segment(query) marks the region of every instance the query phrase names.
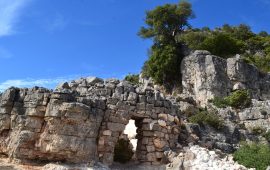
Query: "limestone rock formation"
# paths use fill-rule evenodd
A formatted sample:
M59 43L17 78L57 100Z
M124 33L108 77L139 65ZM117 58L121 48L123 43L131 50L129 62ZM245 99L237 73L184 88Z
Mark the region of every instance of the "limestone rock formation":
M140 162L147 164L161 164L163 153L166 149L176 147L180 124L177 106L165 98L163 94L151 87L140 87L129 83L129 82L112 79L104 80L93 77L76 80L61 84L53 91L42 88L36 87L29 89L10 88L3 93L0 98L0 153L8 155L11 159L26 160L63 161L73 163L87 163L93 161L100 161L109 165L113 162L114 148L115 145L130 119L134 119L138 129L137 134L138 143L136 154Z
M210 151L207 149L195 145L186 149L184 153L182 151L180 154L168 153L169 154L171 159L171 163L167 165L167 170L180 170L191 169L210 170L228 170L226 169L235 170L245 170L249 169L237 163L238 162L234 162L232 156L226 156L223 158L214 151Z
M188 96L192 96L193 98L199 105L204 106L207 104L208 100L214 97L224 97L231 93L233 90L240 89L249 89L252 94L252 98L261 100L265 100L270 99L270 74L266 74L260 73L256 67L252 65L246 63L242 60L236 57L234 58L228 58L227 60L213 55L206 51L196 51L183 59L181 67L182 77L183 93Z

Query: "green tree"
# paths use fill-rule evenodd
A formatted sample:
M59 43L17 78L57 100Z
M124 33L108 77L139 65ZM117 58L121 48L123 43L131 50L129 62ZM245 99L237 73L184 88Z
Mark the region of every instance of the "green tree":
M202 43L200 47L202 49L210 51L212 54L226 58L230 57L232 55L238 54L242 54L242 49L244 45L240 42L242 41L237 41L237 40L231 37L227 34L221 33L217 33L210 36L208 36Z
M261 31L261 33L260 31L258 35L264 37L266 37L270 35L265 31Z
M142 38L154 38L154 43L171 41L175 41L175 36L183 32L186 28L190 28L191 27L188 21L189 19L194 18L194 13L193 15L192 7L190 3L186 1L182 1L178 4L165 4L164 6L160 6L156 7L156 9L149 11L146 12L146 18L145 22L148 27L141 27L141 31L140 29L139 34Z
M248 25L242 24L241 24L237 26L231 26L227 24L224 24L222 28L218 28L224 33L227 33L228 34L234 38L238 40L245 41L254 36L256 35L251 31L251 29Z
M176 47L174 45L168 44L169 45L155 46L157 45L152 46L152 52L151 56L147 62L146 63L146 70L148 75L149 75L154 79L156 83L161 84L169 88L170 88L170 83L175 80L180 78L180 67L181 61L178 56L181 56L181 50L180 50Z
M259 36L255 36L253 37L252 37L246 41L246 49L250 52L248 53L254 54L258 51L263 51L264 47L264 44L263 37Z
M148 27L142 27L139 32L139 36L143 38L149 38L153 40L153 44L149 58L145 63L142 71L144 76L152 77L155 82L159 84L166 85L171 85L176 79L180 80L181 76L180 69L180 63L183 57L182 52L183 47L181 42L176 38L186 29L191 27L188 20L195 17L192 10L192 5L186 1L182 1L177 4L166 4L162 6L158 6L153 10L146 12L146 18L145 22Z
M201 30L195 31L191 30L193 31L188 31L180 37L180 40L187 45L190 49L195 50L204 50L202 46L202 44L207 38L208 37L212 35L212 33L210 32Z

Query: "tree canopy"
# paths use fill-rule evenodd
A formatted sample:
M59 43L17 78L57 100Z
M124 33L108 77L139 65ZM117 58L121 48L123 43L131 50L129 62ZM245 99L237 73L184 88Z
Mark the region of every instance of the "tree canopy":
M158 6L153 10L146 12L146 20L145 18L146 27L141 28L138 34L143 38L149 38L153 40L153 44L151 50L149 58L145 63L143 69L143 75L148 77L152 77L156 83L164 85L170 85L172 81L177 80L176 77L180 77L180 63L183 57L182 52L182 44L176 37L181 34L187 29L192 27L189 23L189 19L195 18L192 9L192 5L186 1L182 1L177 4L166 4L162 6Z
M180 64L185 55L185 51L202 50L207 50L213 54L224 58L228 58L240 54L245 61L258 67L263 72L270 72L270 36L265 30L255 34L248 25L242 24L236 26L232 26L228 24L212 29L208 27L198 28L192 28L192 27L189 21L195 17L193 12L191 3L187 1L181 1L177 4L166 4L162 6L159 6L152 10L146 12L145 26L141 27L139 32L139 36L145 39L151 39L153 43L152 47L151 47L148 60L144 64L142 71L143 75L147 77L152 77L155 82L162 85L166 88L169 89L181 81L181 71Z

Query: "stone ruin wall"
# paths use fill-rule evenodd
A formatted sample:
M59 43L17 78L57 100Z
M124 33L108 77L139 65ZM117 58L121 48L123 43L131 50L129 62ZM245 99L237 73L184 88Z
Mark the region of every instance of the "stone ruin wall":
M83 78L78 80L62 84L52 91L42 88L36 87L29 89L10 88L0 95L0 152L8 156L12 159L24 160L55 161L63 161L73 163L84 163L94 161L100 161L109 165L113 162L114 149L115 145L130 119L134 119L137 127L137 138L138 140L136 154L139 161L146 164L160 164L165 150L172 149L176 147L177 142L180 131L180 126L179 113L176 105L165 99L162 93L150 87L140 87L132 85L125 81L120 81L112 79L104 81L98 78Z

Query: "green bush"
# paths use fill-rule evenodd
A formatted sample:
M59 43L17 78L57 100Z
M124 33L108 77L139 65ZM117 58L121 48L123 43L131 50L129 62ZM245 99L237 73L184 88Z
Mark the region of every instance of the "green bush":
M200 125L206 124L210 126L211 126L216 129L220 129L223 128L224 124L223 120L222 120L218 117L219 116L213 113L209 113L206 111L202 111L198 113L190 117L189 116L189 121L193 123L196 123Z
M245 62L247 62L247 63L255 65L261 72L266 73L270 72L270 54L267 55L263 57L262 56L258 56L254 55L256 56L245 55L244 58Z
M198 123L196 124L202 125L204 122L205 118L207 114L206 112L200 112L194 115L189 117L189 121L192 123Z
M252 143L254 144L245 144L242 146L233 154L234 160L248 168L256 168L256 170L265 170L270 164L270 147L267 145L260 144L256 144Z
M266 131L267 130L259 126L257 126L252 128L252 133L256 135L260 135L265 133Z
M251 98L249 94L248 90L238 90L234 92L230 95L224 99L227 103L228 101L228 105L235 108L245 108L250 106L251 104Z
M139 74L129 74L123 79L130 82L133 84L137 84L135 85L139 84Z
M238 41L230 36L230 35L222 33L216 33L211 36L208 37L203 41L201 45L201 49L207 50L211 52L213 54L221 57L226 58L230 57L235 54L240 54L244 52L242 50L244 45L239 41Z
M268 142L270 142L270 131L269 131L265 133L264 132L263 137L265 137Z
M228 102L222 98L218 97L213 97L215 98L211 100L208 102L212 102L216 107L221 108L226 108L228 106Z
M220 98L216 97L212 100L211 101L216 107L220 108L224 108L228 106L230 106L237 109L249 107L251 104L251 98L249 94L248 90L238 90L236 91L235 91L228 96L224 98Z
M130 161L134 153L131 146L130 147L130 142L126 140L122 139L121 140L120 138L115 146L114 153L114 161L116 162L125 163L129 161Z

